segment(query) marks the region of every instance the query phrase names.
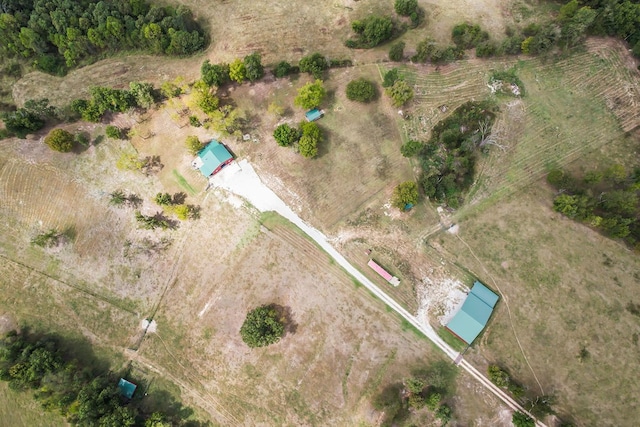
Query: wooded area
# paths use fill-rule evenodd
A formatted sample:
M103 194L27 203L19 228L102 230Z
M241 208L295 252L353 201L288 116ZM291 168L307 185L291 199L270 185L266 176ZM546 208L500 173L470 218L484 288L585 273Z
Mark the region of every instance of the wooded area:
M0 4L0 56L30 59L35 67L45 72L62 75L68 69L80 64L84 60L98 57L103 54L120 50L140 50L156 54L187 55L202 49L205 45L204 32L194 20L190 10L182 5L175 7L152 6L143 0L114 0L109 2L90 0L3 0Z

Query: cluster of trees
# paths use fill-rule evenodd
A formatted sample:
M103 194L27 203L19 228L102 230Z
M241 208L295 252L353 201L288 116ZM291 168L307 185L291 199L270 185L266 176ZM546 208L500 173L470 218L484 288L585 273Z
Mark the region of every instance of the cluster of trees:
M495 365L489 365L488 370L488 378L499 387L509 391L518 402L528 411L535 416L542 417L551 414L555 414L553 406L556 402L556 395L544 395L540 396L536 395L527 395L527 390L509 374L507 370ZM528 426L528 422L534 423L530 417L523 413L516 412L514 415L514 425ZM521 422L525 424L516 424L516 418ZM563 422L561 426L569 426L570 424Z
M361 20L356 20L352 22L352 30L356 33L358 37L354 39L349 39L344 43L348 48L372 48L391 39L394 34L395 27L391 18L383 16L370 15Z
M157 204L163 208L165 212L175 215L179 220L195 219L199 219L200 210L199 206L191 205L185 203L187 195L182 192L176 193L172 196L171 194L164 192L166 193L157 193L153 200Z
M405 80L400 75L397 68L393 68L384 74L382 86L385 88L385 93L391 98L393 106L399 107L403 105L407 102L413 99L414 94L413 90Z
M411 377L406 379L401 383L389 384L378 394L373 398L372 405L384 414L380 425L387 427L395 425L412 425L410 418L413 412L419 411L426 407L444 427L453 417L453 410L445 401L454 394L456 370L454 366L443 362L436 362L426 369L418 371Z
M418 43L416 49L416 53L410 58L414 62L422 62L420 63L430 62L436 64L450 62L462 58L465 50L458 46L439 46L432 37L428 37Z
M261 55L255 52L246 56L242 59L237 58L229 64L224 63L212 64L207 60L201 65L201 79L209 86L219 87L231 81L234 81L240 84L246 80L253 82L261 79L264 75L264 67L261 62Z
M278 126L275 130L273 135L278 145L285 147L292 146L302 155L307 158L315 157L318 153L318 146L322 141L322 134L321 130L317 124L313 122L301 122L298 129L285 123Z
M553 170L548 174L547 179L550 184L561 192L553 199L554 210L570 218L580 221L600 230L611 237L623 239L631 247L640 250L640 167L636 167L633 171L628 172L622 165L613 165L602 172L596 171L588 171L581 180L562 170Z
M375 84L372 82L363 78L359 78L348 83L346 89L346 95L349 100L367 103L375 99L377 95L376 90Z
M423 9L418 6L417 0L395 0L394 5L394 10L398 15L411 18L410 19L413 27L417 27L424 18L424 13Z
M2 2L0 18L0 55L31 59L36 67L45 72L61 74L85 59L96 58L105 52L132 49L158 54L187 55L203 49L205 45L205 33L194 20L190 10L182 5L177 7L151 5L143 0L115 0L106 2L93 0L76 1L66 0L19 0Z
M124 399L119 394L117 384L119 376L103 368L101 364L91 356L83 356L82 360L75 356L74 346L70 343L65 343L58 337L47 335L38 335L25 331L19 332L12 331L0 340L0 380L8 382L10 388L17 390L32 390L34 398L42 405L43 409L60 414L72 425L85 426L116 426L123 427L136 425L150 427L184 426L188 424L180 416L153 411L141 404L141 399L134 396L133 400Z
M136 107L147 109L151 107L156 101L158 95L152 84L139 82L131 82L128 90L124 89L116 89L104 87L92 87L90 90L91 97L89 100L79 99L72 101L70 107L73 112L79 115L85 120L91 122L99 122L107 112L124 112Z
M492 143L491 128L495 119L495 106L487 100L482 102L467 102L457 109L448 117L438 123L432 130L431 138L425 145L415 141L410 141L403 146L402 151L404 155L415 156L419 158L422 171L420 182L422 190L426 196L455 208L459 206L463 199L462 194L472 184L475 168L475 164L478 150Z
M49 105L48 99L41 99L37 100L29 100L25 102L24 106L13 111L7 111L0 113L0 119L2 119L9 134L13 134L23 139L28 134L33 133L43 128L47 120L56 117L56 113L55 108Z
M592 8L597 13L589 28L590 32L597 35L607 35L619 37L629 43L633 50L634 55L640 57L640 13L640 3L633 0L587 0L579 3ZM571 11L581 9L576 0L572 0L567 5ZM578 17L576 25L579 25L580 17Z
M284 336L285 330L285 316L273 305L263 305L248 312L245 320L240 330L240 334L243 340L249 347L254 348L267 346L276 343Z

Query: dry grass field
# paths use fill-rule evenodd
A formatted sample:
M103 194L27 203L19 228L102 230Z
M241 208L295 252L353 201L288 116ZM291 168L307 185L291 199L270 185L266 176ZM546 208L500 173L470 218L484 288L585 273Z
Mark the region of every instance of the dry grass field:
M188 158L182 155L182 141L188 129L182 135L169 132L150 141L134 136L132 148L129 143L106 140L79 154L57 154L44 149L37 140L4 142L0 154L2 232L0 266L2 270L0 312L9 315L15 324L89 339L118 369L131 361L135 369L178 386L172 392L187 404L200 408L199 415L224 425L275 425L375 424L379 414L370 407L370 398L383 387L442 357L432 346L401 326L399 319L360 287L293 227L275 217L262 217L236 199L221 192L202 192L204 179L188 175ZM118 188L138 193L145 201L142 210L149 213L155 210L149 200L158 190L181 191L181 187L167 170L176 170L198 191L188 199L202 207L202 219L184 224L176 231L152 233L135 228L132 209L121 210L108 206L108 193ZM279 345L251 352L241 341L238 332L247 309L272 301L290 309L295 325ZM483 419L494 424L501 407L493 397L477 390L474 382L461 374L454 404L457 418L465 425ZM146 178L138 173L119 171L114 166L120 154L135 147L142 156L161 153L165 167L157 177ZM53 227L72 230L70 242L62 247L43 250L28 244L34 233ZM133 250L144 238L155 239L166 237L173 243L166 251L150 255ZM155 132L157 126L173 126L169 112L161 110L135 128ZM140 321L153 315L159 329L140 342ZM90 129L95 137L102 131L97 127Z
M62 78L31 72L12 86L14 101L46 97L59 106L86 95L91 85L124 87L136 79L158 83L182 76L189 82L199 77L201 61L222 62L259 51L267 64L319 51L332 58L352 58L357 66L328 72L325 117L318 123L326 136L317 159L309 160L275 143L271 133L280 122L299 123L304 112L292 104L297 89L310 79L306 75L233 87L227 94L248 117L250 142L222 138L238 156L248 158L269 186L304 219L322 230L356 266L407 308L432 321L445 309L435 299L448 279L470 284L473 274L501 290L513 317L502 302L485 336L467 354L476 367L499 362L533 390L536 382L513 337L514 328L545 394L557 394L561 413L574 415L579 425L633 425L638 411L638 320L625 308L629 302L640 304L633 287L640 280L637 254L551 211L552 194L541 179L549 168L625 162L639 149L632 132L640 123L638 77L620 44L605 40L589 40L586 50L558 60L529 59L466 60L445 66L405 66L402 71L417 93L403 121L382 93L377 101L366 106L345 99L346 83L360 76L380 83L381 72L393 66L386 62L388 45L362 52L344 48L352 20L374 13L392 13L392 2L343 0L335 2L211 2L185 1L211 33L214 42L202 55L180 59L120 55L74 71ZM142 117L113 116L113 123L135 130L131 141L104 140L80 153L54 154L40 143L44 133L23 141L3 140L0 149L0 314L45 330L81 334L109 353L115 367L129 362L169 383L166 388L220 425L377 425L380 415L370 407L370 398L382 387L441 357L427 341L420 339L288 223L276 216L260 215L234 197L219 191L203 191L207 183L191 166L183 141L191 133L205 140L216 135L191 126L178 114L188 100L177 100ZM388 206L394 186L419 174L417 166L400 155L399 148L407 138L428 138L431 127L462 103L491 97L487 82L492 70L515 67L528 92L524 99L496 97L501 110L495 129L504 151L494 148L481 160L468 205L452 216L461 226L459 235L435 234L447 220L428 201L403 214ZM554 7L526 1L419 1L428 14L426 23L404 35L408 55L427 34L448 43L450 28L462 21L476 22L498 38L509 24L536 21ZM109 193L118 188L143 197L142 212L153 215L158 209L150 200L159 191L188 193L188 202L202 207L202 219L181 224L179 230L151 232L137 229L132 210L109 207ZM289 309L294 326L279 344L260 350L248 350L237 333L248 309L271 301ZM460 374L453 404L458 425L510 425L510 414L474 381ZM155 177L116 169L116 160L125 152L160 156L164 167ZM54 227L69 232L69 244L44 250L28 244L33 235ZM391 288L365 266L370 255L403 280L399 288ZM0 419L11 419L11 425L33 425L39 412L27 403L24 418L2 418L9 408L0 408ZM158 331L141 337L140 322L151 316L157 321ZM68 129L82 128L96 138L103 133L103 125L73 124ZM267 113L272 101L286 108L283 119ZM171 242L164 251L148 251L148 243ZM583 347L591 355L580 362L577 357Z
M487 362L504 365L534 393L541 393L514 340L512 326L516 332L528 359L545 392L556 394L562 413L573 415L580 425L620 426L634 425L640 405L638 398L640 389L633 373L638 371L638 318L627 310L627 304L638 301L636 289L640 276L640 262L637 256L621 245L552 211L551 204L553 193L543 182L536 182L516 198L505 199L486 210L472 214L460 224L459 237L471 247L481 264L457 237L447 234L432 238L429 244L441 248L441 254L466 266L490 286L500 289L511 310L512 318L508 316L506 304L502 303L481 342L468 354L479 366ZM586 348L590 356L581 362L578 357L582 348Z

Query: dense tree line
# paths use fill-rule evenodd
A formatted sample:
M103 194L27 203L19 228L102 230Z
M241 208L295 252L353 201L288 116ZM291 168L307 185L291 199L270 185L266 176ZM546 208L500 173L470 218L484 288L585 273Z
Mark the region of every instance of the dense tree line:
M635 55L640 57L640 3L636 0L584 0L579 3L591 8L597 13L590 28L590 32L597 35L606 35L619 37L629 43L632 48ZM571 4L577 0L572 0Z
M90 90L91 97L89 100L79 99L72 102L70 108L85 120L91 122L99 122L106 112L124 112L132 108L138 107L146 109L153 105L157 97L157 94L153 86L149 83L131 82L129 90L123 89L116 89L104 87L92 87Z
M48 411L57 413L65 417L70 424L82 426L145 426L162 427L171 425L178 426L196 426L201 424L185 421L176 414L164 414L160 412L143 410L140 397L129 400L120 396L117 386L119 376L101 367L100 363L92 357L85 356L82 360L75 356L75 350L69 350L71 342L66 344L58 337L13 331L0 340L0 379L8 382L10 388L21 391L31 390L35 399Z
M60 74L87 58L94 58L106 52L129 49L142 50L156 54L187 55L202 49L206 43L203 31L195 21L189 9L181 5L175 8L152 5L143 0L116 0L106 1L84 0L5 0L0 3L0 55L31 59L36 67L46 72Z
M472 184L475 170L475 164L478 151L489 143L491 128L495 119L495 106L487 101L482 102L467 102L457 109L448 117L436 124L432 130L431 138L427 143L420 146L414 141L402 150L404 155L415 154L419 159L422 170L420 184L425 195L438 201L443 202L454 208L458 207L463 198L462 194Z
M583 222L602 231L609 236L616 238L622 238L630 246L640 250L640 166L629 172L622 165L613 165L603 172L589 171L581 179L577 178L562 170L553 170L548 174L547 179L550 184L561 192L554 198L553 206L555 210L570 218Z

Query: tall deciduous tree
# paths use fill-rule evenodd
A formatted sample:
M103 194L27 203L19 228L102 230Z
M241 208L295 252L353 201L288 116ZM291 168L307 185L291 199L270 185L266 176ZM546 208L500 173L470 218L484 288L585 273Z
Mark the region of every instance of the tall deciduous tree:
M290 146L299 140L301 136L301 132L297 129L290 126L285 123L278 126L275 130L273 135L278 145L285 147Z
M277 310L271 306L260 306L249 312L240 330L241 337L246 344L251 348L262 347L275 343L281 339L284 334L284 322Z
M243 61L239 59L235 59L229 66L229 75L230 79L237 82L241 84L246 78L246 67Z
M298 94L294 100L294 104L301 107L306 109L318 107L326 94L322 81L319 79L312 83L308 83L302 87L298 90Z
M407 204L415 205L418 200L418 189L417 184L413 181L408 181L398 185L394 190L392 198L392 205L397 208L403 210Z
M261 62L261 55L256 52L253 53L245 57L243 62L245 66L245 71L246 77L249 81L253 82L260 79L264 76L264 68Z

